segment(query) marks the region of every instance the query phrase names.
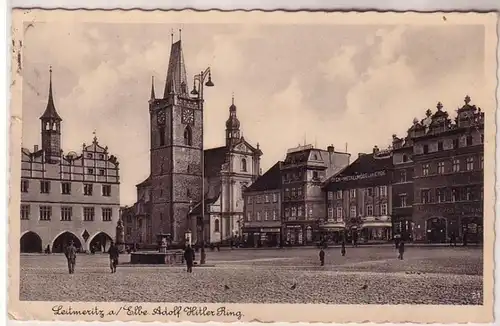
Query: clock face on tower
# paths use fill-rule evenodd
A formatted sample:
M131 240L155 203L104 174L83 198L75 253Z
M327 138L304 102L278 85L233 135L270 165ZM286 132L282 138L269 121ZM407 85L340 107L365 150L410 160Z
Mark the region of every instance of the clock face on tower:
M183 109L182 112L182 123L187 124L193 124L194 122L194 111L191 109Z
M159 111L157 115L157 118L158 124L163 125L164 125L166 120L165 111Z

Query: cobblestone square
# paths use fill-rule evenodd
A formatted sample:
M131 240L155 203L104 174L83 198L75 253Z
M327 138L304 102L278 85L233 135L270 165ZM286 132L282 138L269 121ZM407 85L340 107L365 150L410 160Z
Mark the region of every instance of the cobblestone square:
M318 303L343 304L482 304L483 251L479 248L447 247L408 247L403 261L398 260L396 250L389 246L369 247L347 248L347 255L342 257L338 248L326 249L326 266L319 266L318 250L309 248L264 250L234 250L224 249L219 252L207 251L207 262L213 267L195 267L193 274L186 274L184 267L120 265L116 274L110 274L107 254L78 255L75 275L68 274L64 255L21 255L20 300L36 301L191 302L218 303ZM120 260L123 264L131 258L127 255L121 255Z

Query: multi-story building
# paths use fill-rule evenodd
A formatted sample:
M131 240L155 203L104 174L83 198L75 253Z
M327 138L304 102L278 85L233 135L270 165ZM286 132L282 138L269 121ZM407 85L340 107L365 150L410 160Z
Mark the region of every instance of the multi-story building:
M403 240L408 241L413 241L413 233L414 225L412 217L413 215L413 203L414 191L413 176L414 172L413 151L413 143L410 137L400 138L393 134L393 156L393 169L392 196L392 211L393 235L400 235Z
M483 166L484 144L484 113L474 105L470 105L470 99L467 95L464 105L458 109L456 118L452 122L447 112L443 110L442 104L438 103L437 110L434 114L428 109L425 119L421 121L415 120L413 125L408 132L408 138L413 149L414 175L413 183L414 187L413 218L414 227L412 231L414 241L423 241L437 243L444 242L451 238L459 239L464 237L469 242L481 241L482 237L483 205Z
M329 242L339 242L345 236L346 242L355 239L359 242L386 241L392 239L391 209L392 205L391 189L392 175L392 150L380 150L376 145L371 154L360 153L354 162L325 182L324 187L327 211L325 224L323 225L324 233L324 239Z
M83 144L81 153L70 152L64 155L61 148L62 128L62 119L55 108L52 87L52 70L50 70L49 90L47 107L41 117L41 149L35 144L33 152L22 147L21 164L21 252L39 252L48 247L54 252L61 252L71 239L76 247L85 252L93 247L97 250L106 250L110 242L115 236L120 211L119 194L119 164L116 157L110 154L107 147L100 145L95 135L90 145Z
M137 186L138 202L125 213L130 215L130 224L124 219L125 231L130 226L130 239L134 233L136 239L140 238L148 245L158 243L159 237L167 237L175 244L184 244L186 233L191 232L191 241L196 243L202 239L202 229L205 242L223 242L239 236L243 222L243 204L242 191L256 179L260 172L260 157L262 153L258 145L254 147L244 139L240 132L240 122L237 117L237 109L233 101L229 109L229 117L226 123L226 142L224 146L208 149L203 149L203 99L195 88L190 94L187 87L188 82L181 41L172 44L163 99L156 96L153 82L149 104L151 141L150 174L148 178ZM139 221L131 221L135 218L143 220L141 224L142 229L138 231ZM154 235L145 233L154 230Z
M324 219L325 213L325 199L322 190L322 182L342 169L349 164L350 154L342 152L337 152L333 146L329 146L326 150L316 149L310 144L287 150L286 160L281 164L283 229L282 238L287 245L301 245L310 244L320 239L320 225Z
M245 204L244 212L245 216L245 220L242 232L244 245L252 247L271 246L278 246L281 241L281 178L280 167L283 162L278 162L261 176L249 187L244 191L243 196Z

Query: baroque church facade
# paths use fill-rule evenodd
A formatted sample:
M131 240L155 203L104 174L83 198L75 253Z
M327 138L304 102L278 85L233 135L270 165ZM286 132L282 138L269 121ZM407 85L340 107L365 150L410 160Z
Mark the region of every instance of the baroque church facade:
M137 201L132 207L125 207L122 211L126 243L133 244L143 247L156 245L164 236L174 244L185 243L187 232L191 233L191 242L196 243L202 240L209 243L229 241L233 237L238 236L243 225L243 204L242 191L260 175L260 158L262 153L258 146L254 147L242 137L234 99L229 109L229 117L226 123L226 140L224 146L208 149L203 148L203 98L198 94L188 93L188 82L181 40L172 44L165 86L162 98L157 98L153 81L149 103L150 125L150 174L147 179L137 185Z
M21 148L21 205L20 209L21 229L20 248L21 252L41 252L49 247L52 252L61 252L71 239L79 250L85 252L93 248L98 251L106 251L115 235L120 212L120 196L119 163L116 157L110 154L107 147L100 144L95 136L90 145L83 143L81 153L71 152L64 154L62 148L62 119L55 107L52 88L52 68L50 72L49 90L47 106L40 118L41 126L41 148L35 144L33 151L26 148Z

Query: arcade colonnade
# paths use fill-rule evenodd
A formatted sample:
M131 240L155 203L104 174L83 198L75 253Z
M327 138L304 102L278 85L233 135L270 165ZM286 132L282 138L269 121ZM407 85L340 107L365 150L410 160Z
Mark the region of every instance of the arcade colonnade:
M82 233L65 230L52 236L49 232L46 233L33 231L26 231L21 234L20 243L20 253L39 253L44 251L49 245L51 252L58 253L63 252L64 247L67 246L70 241L73 240L74 244L80 252L89 252L92 247L94 247L96 251L106 252L110 245L110 243L113 239L111 235L103 231L98 231L93 234L89 234L86 230Z

